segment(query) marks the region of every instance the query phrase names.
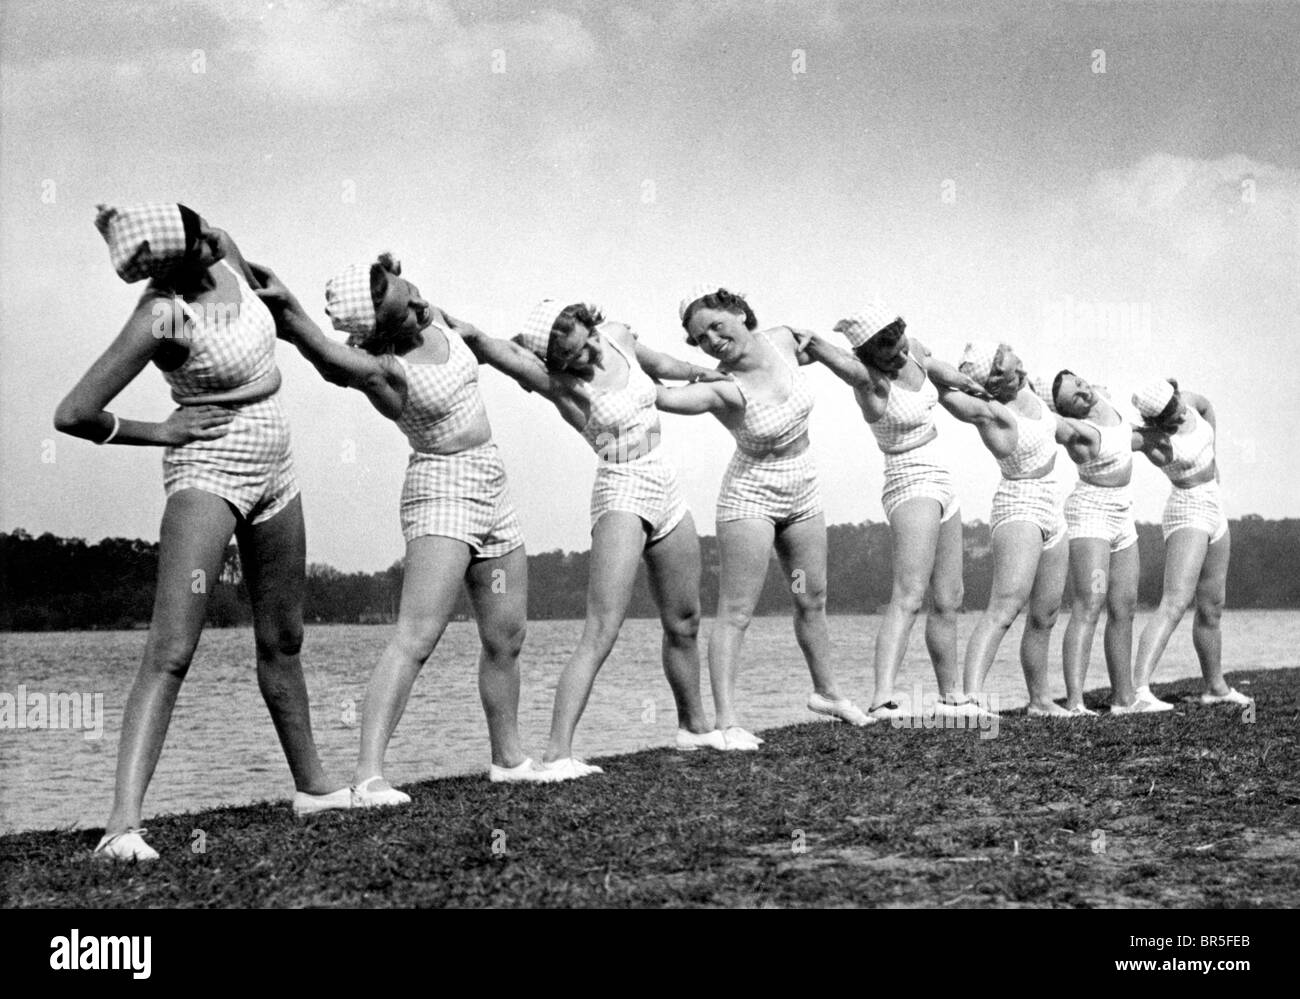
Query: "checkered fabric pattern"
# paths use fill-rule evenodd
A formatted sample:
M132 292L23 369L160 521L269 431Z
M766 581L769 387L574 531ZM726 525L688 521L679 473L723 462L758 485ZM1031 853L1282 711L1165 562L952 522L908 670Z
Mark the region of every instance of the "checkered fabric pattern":
M1171 383L1165 378L1151 380L1143 384L1133 393L1132 400L1134 406L1141 416L1151 418L1158 416L1165 408L1173 397L1174 389Z
M877 295L870 303L836 323L833 329L845 335L854 350L868 341L873 335L891 324L900 317L896 310L891 310Z
M922 366L923 385L917 391L904 388L897 379L891 383L884 413L873 423L868 424L881 451L887 454L910 450L932 435L935 429L933 410L939 399L938 391L926 375ZM914 358L908 358L920 368L920 362Z
M905 501L920 498L934 499L941 506L941 521L945 522L959 512L958 496L950 472L938 455L937 438L904 452L886 454L882 498L882 505L887 521Z
M554 324L567 305L553 298L546 298L535 305L526 318L516 340L527 349L545 359L548 352L551 333Z
M1133 460L1132 441L1132 427L1125 420L1114 426L1102 426L1091 420L1082 421L1094 429L1099 435L1099 444L1097 453L1094 457L1077 464L1080 480L1090 481L1117 471L1126 471L1131 469Z
M604 344L618 353L628 365L627 385L619 389L590 389L590 419L580 432L603 462L620 462L638 459L656 447L659 418L656 406L657 392L655 384L640 366L634 355L629 355L613 337L604 337Z
M998 460L998 464L1004 476L1011 478L1023 477L1040 469L1056 456L1057 446L1055 438L1056 428L1056 417L1045 405L1041 405L1039 418L1031 419L1022 415L1011 406L1007 407L1015 419L1018 427L1017 442L1012 453Z
M371 263L349 265L329 279L325 288L326 310L334 328L350 335L350 342L363 341L374 333L376 322L376 315L371 292Z
M990 341L971 341L966 344L958 366L960 371L966 374L979 384L984 385L991 373L1001 344Z
M1051 391L1051 382L1036 375L1027 375L1026 383L1032 392L1043 402L1050 412L1055 414L1057 410L1056 404Z
M1228 522L1222 499L1220 484L1216 479L1188 488L1174 488L1167 501L1162 515L1162 535L1166 542L1176 530L1190 528L1203 531L1209 535L1211 544L1218 541L1228 532Z
M165 448L163 456L164 488L168 497L183 489L197 489L221 497L234 507L253 525L268 520L287 506L300 491L294 470L288 422L277 395L239 407L224 436L211 440L197 440L181 446Z
M1080 480L1066 499L1064 510L1070 540L1089 538L1107 540L1112 554L1125 549L1138 542L1134 518L1132 492L1130 486L1104 487Z
M716 521L723 522L745 519L765 519L779 527L814 517L822 512L820 489L815 465L809 449L799 454L781 458L756 459L737 451L733 456L724 474L717 500Z
M407 377L407 390L405 406L395 422L406 436L413 449L419 451L436 450L455 435L474 423L485 411L478 385L478 362L459 335L449 331L443 331L450 347L447 360L441 364L425 363L414 364L399 356L395 358Z
M239 406L225 436L212 440L199 440L163 450L164 488L168 496L182 489L195 488L223 497L254 524L269 519L286 506L299 492L291 454L288 422L275 394L261 401ZM188 358L179 368L162 374L178 398L238 388L258 381L274 373L275 324L268 310L235 269L221 261L239 284L241 297L237 308L218 308L212 303L184 304L191 326L186 332Z
M739 449L752 457L759 457L793 442L805 433L815 398L802 371L791 366L780 349L773 345L773 349L791 376L791 390L781 403L772 403L748 398L740 381L735 383L746 403L746 407L740 424L730 429Z
M1042 479L1002 479L995 492L990 518L991 531L995 532L1002 524L1019 521L1031 523L1038 527L1042 536L1044 550L1052 548L1065 537L1067 532L1058 483L1050 473Z
M219 264L233 277L240 290L240 302L228 306L222 303L208 302L189 303L177 298L188 321L186 329L170 331L190 350L186 360L179 368L163 373L175 397L183 398L244 387L270 375L275 369L276 326L270 312L233 266L223 259Z
M650 529L649 542L657 541L669 534L684 518L688 510L675 469L655 450L634 460L619 463L603 462L598 466L591 496L590 519L592 531L604 513L616 511L633 513L642 519Z
M1215 460L1215 429L1192 408L1188 406L1186 418L1192 425L1190 430L1167 435L1172 451L1172 460L1161 470L1173 481L1183 481L1210 468Z
M684 321L687 311L692 304L702 298L717 293L722 286L715 283L706 283L700 282L691 286L684 297L679 301L679 321Z
M509 495L504 466L495 443L490 442L450 455L413 452L409 460L401 498L400 515L403 536L408 543L420 536L440 536L462 541L472 549L478 560L501 557L523 544L523 537L515 509Z
M143 203L123 206L99 205L95 225L107 244L114 269L125 282L130 283L163 274L185 255L186 245L184 225L178 204L172 203Z

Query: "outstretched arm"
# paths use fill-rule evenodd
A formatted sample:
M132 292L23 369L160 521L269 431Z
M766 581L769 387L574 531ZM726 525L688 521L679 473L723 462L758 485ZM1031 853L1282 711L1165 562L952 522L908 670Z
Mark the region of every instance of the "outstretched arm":
M666 380L685 381L690 383L726 380L728 376L719 371L690 363L651 349L644 346L637 340L635 355L642 369L654 380Z
M959 391L986 400L990 398L986 390L977 382L969 376L959 371L957 367L949 362L938 359L925 345L913 337L909 341L909 351L920 363L933 384L941 390L946 389Z
M166 321L168 330L182 329L185 318L179 304L174 299L147 291L115 340L93 364L58 406L53 423L60 432L95 442L134 445L177 446L201 439L215 439L225 435L235 413L215 406L191 406L176 410L165 421L157 422L122 419L106 411L106 407L149 363L165 339L157 334L155 324Z
M397 418L405 404L405 377L399 365L357 348L349 347L328 337L308 315L293 294L268 267L249 264L258 282L257 293L276 319L278 335L295 346L329 383L362 391L379 411L390 418Z
M874 372L849 351L831 342L814 332L808 339L805 349L806 354L811 360L822 364L843 381L855 388L868 388L874 385L878 380Z
M736 384L729 380L674 387L658 386L656 406L666 412L683 415L698 415L706 413L720 415L730 409L743 409L744 401Z

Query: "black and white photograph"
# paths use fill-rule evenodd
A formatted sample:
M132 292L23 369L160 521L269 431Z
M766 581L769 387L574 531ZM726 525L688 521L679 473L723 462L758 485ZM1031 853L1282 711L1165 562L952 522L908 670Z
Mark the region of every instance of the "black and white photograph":
M980 932L971 910L1142 910L1147 915L1052 966L1094 980L1248 982L1263 941L1226 913L1300 905L1300 471L1291 430L1300 362L1300 3L1049 0L5 0L0 18L0 904L9 909L966 910L947 925ZM169 981L164 954L83 919L24 955L39 968Z

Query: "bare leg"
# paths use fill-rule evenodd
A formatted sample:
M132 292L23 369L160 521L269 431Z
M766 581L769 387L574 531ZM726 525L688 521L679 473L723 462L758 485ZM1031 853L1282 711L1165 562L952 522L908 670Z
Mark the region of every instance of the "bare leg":
M517 767L526 758L519 737L517 714L520 691L519 658L526 632L528 579L526 549L521 545L503 556L471 563L466 576L467 590L473 607L482 646L479 659L479 690L488 725L493 764L507 768Z
M692 516L688 512L681 522L666 536L646 548L645 555L651 589L659 608L663 630L662 651L663 667L675 701L679 727L696 734L708 732L711 728L704 711L700 690L700 665L698 649L698 634L700 619L700 587L701 565L699 542Z
M363 710L359 757L355 774L356 785L381 775L387 746L405 709L414 681L436 646L454 609L470 560L470 548L465 542L442 536L420 536L407 543L403 586L396 632L382 654L369 681Z
M840 699L831 662L829 633L826 614L827 572L826 567L827 545L824 515L790 524L775 534L775 545L791 590L794 606L794 630L811 675L814 691L832 701Z
M323 770L311 729L310 702L299 655L303 638L302 610L305 588L305 533L300 495L270 519L257 524L240 524L236 529L244 577L252 602L259 686L292 773L297 790L312 794L325 794L338 789L339 785L330 782Z
M913 624L922 607L935 563L940 530L941 505L934 499L918 498L906 501L895 508L889 520L893 541L893 584L890 603L883 614L876 640L874 665L875 685L872 708L894 701L894 683L906 650ZM927 622L927 639L931 633Z
M1195 599L1196 608L1193 629L1193 639L1207 691L1221 696L1229 691L1229 686L1223 679L1221 656L1222 640L1220 628L1220 620L1226 597L1226 581L1230 552L1230 535L1226 533L1221 539L1209 546L1196 588Z
M1051 700L1048 667L1051 632L1058 616L1068 567L1068 546L1059 541L1055 546L1042 551L1028 605L1028 612L1020 650L1021 662L1030 696L1030 706L1053 714L1065 712Z
M574 732L584 710L597 673L607 658L616 640L630 601L637 567L645 545L645 523L632 512L610 511L601 516L593 529L586 620L579 644L562 673L557 688L548 746L544 759L547 763L571 757Z
M709 665L717 728L726 729L738 725L734 696L740 649L767 575L775 531L771 522L759 519L718 522L717 535L720 557L720 588L717 617L709 642Z
M992 585L988 607L977 624L968 642L964 666L963 681L966 695L979 694L1003 637L1029 599L1042 549L1042 534L1036 525L1022 521L1011 521L1001 524L992 534L992 544L994 565Z
M1081 707L1096 627L1107 598L1110 584L1108 571L1110 562L1109 542L1101 538L1077 538L1069 541L1069 571L1073 591L1071 611L1064 638L1063 655L1066 690L1066 710Z
M955 513L945 522L941 523L931 579L932 606L927 616L925 638L942 699L950 701L961 692L961 660L958 652L957 621L964 599L963 574L963 531L960 513Z
M219 578L225 551L235 527L235 514L223 499L195 489L184 489L167 499L160 530L159 559L153 616L143 659L125 706L117 759L114 803L105 828L109 837L140 825L144 796L160 755L179 688L187 672L204 623L208 591Z
M1201 571L1206 558L1209 538L1207 532L1193 528L1181 528L1173 533L1167 541L1163 591L1160 606L1145 627L1140 637L1134 671L1134 685L1138 688L1148 686L1170 638L1188 607L1192 605Z
M1111 703L1126 707L1133 704L1132 651L1133 621L1137 603L1140 571L1139 549L1136 543L1111 555L1110 564L1107 619L1104 632L1105 657L1112 690Z

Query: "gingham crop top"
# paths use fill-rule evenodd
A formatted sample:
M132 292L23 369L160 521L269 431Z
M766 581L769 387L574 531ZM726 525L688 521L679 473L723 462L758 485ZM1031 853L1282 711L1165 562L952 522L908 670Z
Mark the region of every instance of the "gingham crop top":
M177 398L207 394L241 388L268 376L275 370L274 351L276 340L276 326L269 310L248 285L241 274L226 261L221 262L234 277L240 291L240 302L232 305L212 302L190 303L177 299L188 321L181 337L190 350L186 360L174 370L162 372Z
M782 353L767 341L791 375L791 388L785 399L779 404L748 398L738 380L736 384L746 404L740 426L729 428L740 450L752 456L760 457L790 444L806 433L809 417L814 404L814 397L802 372L796 368L792 368Z
M619 389L590 389L590 415L581 433L603 462L620 463L633 460L650 452L657 444L653 432L660 422L656 405L657 392L655 384L640 366L634 355L630 356L612 336L602 336L603 340L622 356L628 367L627 383Z
M478 386L478 361L458 334L443 331L449 346L448 359L442 363L414 363L395 355L406 376L407 384L406 402L401 413L395 421L415 451L432 451L469 426L485 412Z
M1127 471L1132 468L1133 454L1131 445L1133 429L1130 424L1122 418L1116 426L1103 426L1092 421L1084 421L1098 432L1100 440L1097 455L1093 458L1078 464L1078 473L1080 478L1086 481L1093 480L1120 471Z
M904 388L895 379L891 385L884 412L878 420L869 425L882 452L896 454L911 450L932 436L935 428L932 410L939 400L938 391L926 375L924 368L916 358L909 355L909 359L921 369L923 377L922 387L914 391Z
M1018 429L1017 443L1012 453L997 461L1004 477L1011 479L1022 478L1045 466L1056 456L1056 416L1041 400L1037 400L1040 408L1040 418L1034 419L1023 416L1011 406L1007 406L1015 418Z
M1212 467L1215 459L1215 430L1194 408L1188 406L1186 410L1188 419L1192 420L1192 429L1184 433L1169 434L1169 438L1173 459L1161 469L1174 482L1185 480L1200 474Z

